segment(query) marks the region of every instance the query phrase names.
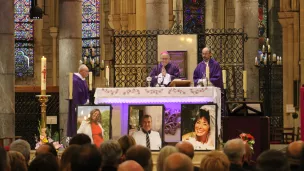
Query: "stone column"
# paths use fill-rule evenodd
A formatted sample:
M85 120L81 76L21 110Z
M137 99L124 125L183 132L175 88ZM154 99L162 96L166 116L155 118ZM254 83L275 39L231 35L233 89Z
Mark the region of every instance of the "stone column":
M52 83L54 83L51 85L56 86L57 86L57 42L58 28L56 27L50 27L50 34L52 38L52 81L53 79Z
M0 0L0 9L1 13L0 16L0 30L0 47L1 51L0 56L0 95L1 93L0 102L1 105L0 110L0 137L14 137L15 133L15 88L14 90L15 83L14 52L14 2L5 0Z
M300 3L300 17L301 15L300 20L300 52L301 50L300 57L300 81L301 85L304 85L304 3L302 3L304 2ZM303 108L302 110L304 110Z
M79 60L81 59L82 45L82 35L81 31L82 27L82 0L61 0L59 6L59 12L60 16L59 23L59 67L59 89L60 95L59 99L60 103L60 129L64 129L64 135L60 135L65 137L67 129L68 105L68 101L66 100L68 97L68 77L70 72L77 72L79 64Z
M159 29L161 30L165 30L169 29L169 5L168 0L146 0L146 16L147 26L147 30L155 30Z
M259 82L256 80L259 80L258 70L255 66L254 64L255 56L257 56L258 48L258 0L236 0L235 17L235 28L243 28L245 33L247 33L248 37L248 39L246 43L245 41L244 52L244 68L247 72L248 75L247 80L248 89L247 91L247 95L250 100L259 100Z
M142 0L136 0L136 30L146 30L146 2Z

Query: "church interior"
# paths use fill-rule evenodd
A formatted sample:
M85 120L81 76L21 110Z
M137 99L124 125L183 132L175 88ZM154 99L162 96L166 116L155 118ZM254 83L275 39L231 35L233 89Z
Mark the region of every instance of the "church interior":
M30 146L32 160L36 150L51 138L58 143L55 146L60 156L65 151L57 148L67 149L76 132L69 133L71 122L78 134L84 121L94 122L95 111L99 111L100 129L103 138L97 146L99 151L107 150L105 141L119 140L126 135L133 135L137 145L143 143L149 147L154 170L169 170L169 164L160 169L158 165L163 149L168 146L179 147L180 142L187 141L194 135L198 138L196 115L208 113L207 121L209 126L208 138L213 140L212 147L208 145L201 146L194 142L193 166L204 167L203 163L209 152L224 151L230 160L226 147L231 139L240 138L255 152L250 155L260 168L259 160L264 152L270 149L284 152L291 147L293 142L302 143L301 130L304 101L304 1L298 0L12 0L0 0L0 67L0 103L0 146L9 148L16 139L26 140ZM78 74L86 86L87 98L85 103L74 104L76 98L84 98L75 94L79 87L75 86L74 77ZM206 85L203 78L201 83L194 82L194 72L201 63L204 67ZM215 71L212 61L219 65L218 78L223 85L217 86L210 77ZM178 67L179 75L174 80L164 61L168 60L170 64ZM152 135L154 130L161 139L159 145L153 149ZM172 78L167 85L163 85L164 79L167 73ZM153 85L153 80L159 81L158 73L163 76L160 85ZM95 141L95 128L92 124L90 138ZM205 61L205 48L212 57ZM144 131L147 123L152 129L152 133ZM137 137L150 135L149 143L145 138L137 140ZM143 135L135 134L142 129ZM155 77L150 74L157 69ZM80 72L87 72L85 77Z

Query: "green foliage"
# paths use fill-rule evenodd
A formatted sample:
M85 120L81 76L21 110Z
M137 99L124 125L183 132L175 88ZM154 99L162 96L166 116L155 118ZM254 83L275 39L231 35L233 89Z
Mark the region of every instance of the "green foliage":
M105 111L101 113L102 119L102 126L104 130L104 140L109 140L110 126L110 111Z

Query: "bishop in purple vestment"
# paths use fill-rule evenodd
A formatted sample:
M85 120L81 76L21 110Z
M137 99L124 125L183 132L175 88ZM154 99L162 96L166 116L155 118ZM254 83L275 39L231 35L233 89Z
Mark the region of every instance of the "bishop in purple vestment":
M89 71L86 65L81 65L79 68L79 73L74 73L73 76L73 97L72 101L70 105L68 119L67 131L67 135L68 137L72 137L77 134L77 116L76 109L78 105L82 105L88 103L89 96L88 87L87 83L86 83L85 79L88 75Z
M170 58L169 53L165 51L161 53L161 63L154 67L150 74L151 79L152 77L151 86L154 87L157 85L157 84L167 86L173 80L180 77L180 71L178 67L174 65L170 62Z
M194 86L197 86L198 82L198 80L204 78L202 77L206 77L206 68L207 64L208 64L210 72L209 78L211 79L209 81L216 87L223 88L222 75L222 71L220 66L218 62L217 62L213 59L211 59L211 52L209 48L205 47L202 51L202 53L203 61L199 63L195 70L193 74Z

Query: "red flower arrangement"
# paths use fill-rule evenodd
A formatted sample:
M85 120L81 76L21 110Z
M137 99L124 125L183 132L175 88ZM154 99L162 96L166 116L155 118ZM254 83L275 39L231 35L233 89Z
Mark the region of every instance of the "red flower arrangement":
M245 133L241 133L239 136L243 141L245 145L247 143L252 151L253 151L253 145L255 144L255 140L253 136L250 134Z

